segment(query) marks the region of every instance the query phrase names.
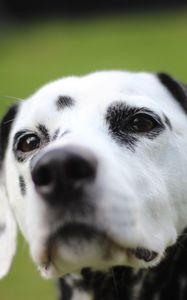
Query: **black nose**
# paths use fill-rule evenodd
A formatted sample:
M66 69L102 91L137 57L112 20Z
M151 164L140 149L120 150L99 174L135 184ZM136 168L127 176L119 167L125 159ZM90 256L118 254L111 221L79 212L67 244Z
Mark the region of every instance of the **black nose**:
M31 173L34 184L37 191L43 198L51 204L60 203L81 197L82 193L83 193L86 186L94 181L96 175L97 165L97 161L95 157L92 153L86 149L75 147L65 147L51 150L40 156L35 158L32 163L31 169Z

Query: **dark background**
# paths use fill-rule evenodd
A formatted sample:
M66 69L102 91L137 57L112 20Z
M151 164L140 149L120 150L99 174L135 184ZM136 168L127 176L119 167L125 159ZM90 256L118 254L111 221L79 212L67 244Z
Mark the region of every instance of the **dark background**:
M25 19L29 17L46 16L58 16L62 15L71 16L81 16L89 14L94 14L106 12L120 12L124 11L127 12L155 10L172 9L185 6L186 2L185 0L145 0L97 0L93 1L85 0L48 0L44 1L36 0L25 1L19 0L1 0L0 8L1 14L4 18L21 18Z

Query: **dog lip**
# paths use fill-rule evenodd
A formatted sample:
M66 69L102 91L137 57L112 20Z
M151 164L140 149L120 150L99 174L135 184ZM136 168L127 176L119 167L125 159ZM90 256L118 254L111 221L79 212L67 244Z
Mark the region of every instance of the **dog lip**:
M42 269L46 271L44 272L48 272L48 271L52 265L57 271L58 269L58 268L55 263L53 259L57 254L58 250L57 244L55 240L51 240L51 238L46 244L46 246L43 252L42 252L39 260L40 262L39 264Z
M101 241L104 246L105 241L107 245L113 249L119 250L123 252L126 252L127 256L132 256L137 259L145 261L147 263L153 261L158 255L158 253L153 250L141 247L131 248L126 247L118 242L116 241L105 232L98 229L93 226L87 224L72 222L73 223L68 223L61 227L52 235L48 241L48 251L49 257L48 255L49 261L45 264L48 265L49 264L51 260L53 255L57 252L57 248L55 240L57 241L58 240L62 238L64 242L68 242L70 238L74 238L86 240L89 242L94 239Z
M55 235L58 239L59 237L64 239L62 240L68 241L69 239L70 238L75 237L79 239L85 239L89 241L90 240L96 238L102 238L106 239L107 236L106 235L103 231L99 230L93 226L81 223L77 223L71 222L73 223L68 223L56 231Z

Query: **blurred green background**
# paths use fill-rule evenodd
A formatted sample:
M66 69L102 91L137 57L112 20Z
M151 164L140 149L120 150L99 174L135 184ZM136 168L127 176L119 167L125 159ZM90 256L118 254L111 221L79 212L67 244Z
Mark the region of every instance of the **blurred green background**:
M74 74L81 74L102 69L119 69L157 71L165 71L172 74L181 80L187 82L187 68L186 64L187 48L187 11L169 12L171 13L131 14L112 15L80 19L66 19L17 24L1 24L0 29L0 110L1 114L5 111L7 106L14 100L8 97L25 98L43 84L59 77ZM27 246L21 237L18 249L10 274L0 282L0 300L44 299L48 300L56 299L55 291L53 282L41 280L29 257Z

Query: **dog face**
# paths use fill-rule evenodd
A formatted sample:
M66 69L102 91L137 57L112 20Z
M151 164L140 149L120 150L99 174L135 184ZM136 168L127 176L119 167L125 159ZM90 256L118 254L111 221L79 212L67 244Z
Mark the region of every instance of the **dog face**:
M81 77L68 77L46 85L25 101L10 109L2 122L1 131L1 155L2 165L1 170L2 184L1 189L6 195L22 231L29 244L32 257L44 276L50 277L59 276L67 272L74 272L88 266L101 269L116 265L127 265L137 268L154 266L161 260L167 248L176 242L177 237L186 226L187 202L186 198L187 190L186 180L187 176L187 141L186 137L187 123L183 100L186 96L182 86L167 75L156 75L145 73L137 73L110 71L95 73Z

